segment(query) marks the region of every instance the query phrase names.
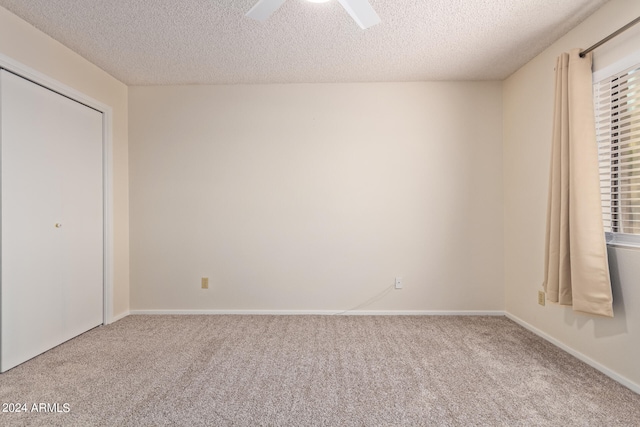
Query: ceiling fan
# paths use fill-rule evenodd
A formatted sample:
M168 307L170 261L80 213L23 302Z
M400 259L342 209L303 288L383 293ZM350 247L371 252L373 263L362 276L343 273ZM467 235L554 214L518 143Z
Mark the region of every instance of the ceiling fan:
M337 0L363 30L377 24L380 22L380 18L370 4L368 0ZM260 0L247 12L246 16L259 21L264 21L282 5L285 0ZM312 2L319 3L328 1L330 0L307 0Z

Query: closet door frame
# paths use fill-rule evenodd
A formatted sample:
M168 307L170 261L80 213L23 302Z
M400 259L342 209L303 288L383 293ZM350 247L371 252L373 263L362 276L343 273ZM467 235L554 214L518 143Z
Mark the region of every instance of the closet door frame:
M103 325L113 323L113 261L114 257L113 248L113 167L112 132L113 113L111 107L96 100L48 76L20 63L5 55L0 52L0 67L15 74L87 106L103 113L102 135L103 147L103 246Z

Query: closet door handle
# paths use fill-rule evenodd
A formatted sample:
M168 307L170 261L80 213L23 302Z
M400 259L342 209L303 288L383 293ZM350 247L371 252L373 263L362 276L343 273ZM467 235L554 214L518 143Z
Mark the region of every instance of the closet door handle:
M62 224L60 223L56 223L55 226L57 228L61 228L62 226Z

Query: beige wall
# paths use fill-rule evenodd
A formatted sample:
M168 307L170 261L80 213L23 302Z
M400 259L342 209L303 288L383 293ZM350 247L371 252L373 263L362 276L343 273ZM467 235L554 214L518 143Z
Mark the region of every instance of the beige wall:
M571 309L553 305L537 306L537 292L542 289L544 245L555 59L560 53L575 47L587 47L640 15L640 3L636 0L613 0L505 81L503 86L504 130L505 267L506 311L610 371L635 384L635 389L640 391L640 370L637 365L640 358L640 289L640 250L609 248L614 292L614 319L596 318L572 313ZM640 48L640 25L595 51L594 68L598 69L610 64L634 49Z
M206 310L344 310L361 304L393 284L396 274L404 277L404 289L391 292L361 310L503 310L501 84L497 82L476 83L430 83L135 87L129 88L131 225L131 310L195 309ZM211 277L210 290L200 290L201 276Z
M126 86L80 56L6 10L0 6L0 53L81 92L94 99L110 106L113 110L113 158L114 232L114 288L113 315L118 316L129 311L129 262L128 179L128 104Z

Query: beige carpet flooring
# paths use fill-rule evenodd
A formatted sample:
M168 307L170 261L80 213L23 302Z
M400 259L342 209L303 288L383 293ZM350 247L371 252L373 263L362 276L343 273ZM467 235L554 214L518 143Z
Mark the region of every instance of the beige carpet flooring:
M0 425L85 426L552 426L640 426L640 396L507 319L503 317L397 316L130 316L111 325L94 329L1 375L0 395L2 403L27 403L28 413L0 413ZM46 403L62 412L31 412L33 404Z

